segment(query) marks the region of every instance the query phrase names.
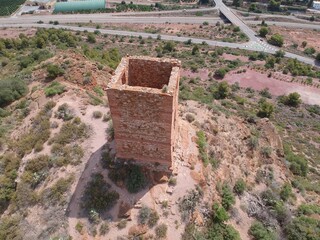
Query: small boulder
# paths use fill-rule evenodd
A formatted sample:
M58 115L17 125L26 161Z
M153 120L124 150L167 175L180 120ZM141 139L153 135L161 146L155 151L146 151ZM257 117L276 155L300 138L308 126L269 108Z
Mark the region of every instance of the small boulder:
M119 208L118 217L121 218L125 218L127 219L131 217L131 205L127 203L123 202L121 202Z
M135 225L131 227L130 228L128 234L131 236L137 237L142 235L146 233L147 233L148 229L146 225Z

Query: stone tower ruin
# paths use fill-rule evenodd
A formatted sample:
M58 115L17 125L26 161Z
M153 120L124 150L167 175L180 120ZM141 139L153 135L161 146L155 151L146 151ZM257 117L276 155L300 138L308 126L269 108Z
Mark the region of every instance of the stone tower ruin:
M117 159L132 160L139 164L146 164L150 166L163 166L169 169L172 165L172 156L174 149L176 116L178 109L178 99L180 72L181 64L178 60L131 56L122 58L108 87L107 93L115 135L115 141L116 155Z

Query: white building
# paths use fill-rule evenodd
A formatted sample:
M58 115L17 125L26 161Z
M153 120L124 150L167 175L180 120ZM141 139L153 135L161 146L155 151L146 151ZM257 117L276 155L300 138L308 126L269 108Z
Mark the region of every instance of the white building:
M319 10L320 10L320 1L313 1L313 8Z

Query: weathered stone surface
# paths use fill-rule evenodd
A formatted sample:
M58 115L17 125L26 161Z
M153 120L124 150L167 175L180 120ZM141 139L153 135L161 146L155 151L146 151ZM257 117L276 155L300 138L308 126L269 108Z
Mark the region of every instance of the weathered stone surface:
M169 179L166 173L164 172L154 172L153 175L153 179L156 184L161 183L165 183L169 181Z
M119 208L118 217L121 218L130 218L131 214L131 205L127 203L123 202L121 202Z
M143 225L134 225L131 227L130 228L128 232L129 235L132 236L137 237L146 233L148 230L147 226Z
M141 163L151 163L163 165L171 168L172 157L172 153L174 149L175 129L175 121L177 112L180 71L181 63L177 60L142 57L124 57L116 70L111 82L108 86L107 93L115 133L116 157L122 159L131 159Z

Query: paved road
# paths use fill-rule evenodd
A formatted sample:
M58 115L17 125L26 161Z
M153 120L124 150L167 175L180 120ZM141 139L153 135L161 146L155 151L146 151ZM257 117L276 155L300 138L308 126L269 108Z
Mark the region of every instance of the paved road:
M271 53L272 54L276 52L279 48L273 46L267 43L263 40L257 37L255 32L237 16L235 12L231 9L226 6L222 1L223 0L215 0L216 6L224 16L228 18L229 21L240 28L242 32L243 32L248 36L250 40L248 44L247 46L246 44L247 49L263 52ZM286 51L285 56L291 58L295 58L302 62L313 65L316 65L315 60L310 58L305 57L295 54L287 52Z
M145 16L147 13L132 13L86 14L76 15L78 14L60 15L26 16L6 18L0 18L0 27L24 27L63 28L78 31L93 31L97 29L86 27L79 27L63 25L35 24L40 20L44 22L55 21L59 21L59 23L66 23L87 22L91 21L95 23L109 22L152 23L160 23L169 22L176 23L180 22L187 23L202 23L206 21L213 23L217 21L217 18L199 17L173 17L169 16L163 17L155 17L152 11L153 16ZM264 52L273 54L279 49L265 42L256 36L256 33L244 22L237 16L233 10L229 8L220 0L215 0L216 6L215 8L220 10L220 12L230 20L233 24L237 26L249 37L250 41L244 44L222 42L204 39L192 38L190 39L195 43L207 42L210 46L218 46L243 49ZM146 38L150 36L155 39L156 35L140 32L135 32L112 30L99 30L103 33L110 34L115 34L124 36L141 36ZM286 53L286 56L290 58L295 58L302 62L313 65L315 65L314 59L309 58L290 53ZM190 38L166 35L162 35L162 39L167 40L171 40L183 42ZM160 12L158 13L178 13L198 11L210 11L214 8L206 8L204 9L197 9Z
M187 17L179 16L181 17L169 16L149 16L149 14L145 15L147 16L134 15L131 13L127 15L117 14L85 14L49 15L38 16L36 15L24 16L12 18L0 18L0 24L14 24L35 23L41 20L45 23L49 23L49 21L58 21L63 24L68 23L87 23L91 21L94 23L152 23L159 24L168 22L169 23L190 23L200 24L206 21L212 24L222 21L220 17ZM320 24L304 23L280 22L266 21L267 24L272 25L283 26L295 28L316 29L320 29ZM260 24L261 21L248 20L244 20L244 24L255 25ZM256 40L254 36L255 33L250 29L251 36ZM247 30L247 34L249 33Z
M184 42L191 39L193 43L197 43L200 44L204 42L211 46L216 46L234 48L249 50L256 51L260 51L268 53L274 53L279 49L274 47L270 48L267 43L256 44L256 42L251 41L248 43L241 44L239 43L233 43L223 42L211 40L196 38L184 37L180 37L172 35L161 35L161 39L166 40L171 40L180 42ZM0 24L0 27L9 27L16 26L14 27L33 28L39 27L44 28L48 28L65 29L75 31L83 31L94 32L97 28L87 27L82 27L66 25L39 24ZM124 36L130 36L137 37L141 36L145 38L151 37L155 39L157 38L158 34L153 34L142 32L136 32L116 30L98 29L102 34L106 34ZM304 62L308 64L314 65L314 60L309 58L304 57L291 53L287 53L287 57L296 58L300 61Z
M57 21L61 24L72 23L89 23L90 21L94 23L157 23L159 24L168 22L171 23L194 23L201 24L205 21L214 24L219 21L222 21L220 17L171 17L139 16L126 16L99 14L92 14L94 15L87 14L82 15L69 15L37 16L24 16L16 18L10 18L0 19L0 24L13 24L36 23L40 20L45 23L49 23L49 21Z
M225 17L233 24L237 26L248 36L251 41L258 41L257 37L255 36L256 34L253 30L246 25L233 11L233 10L227 7L222 1L223 0L215 0L216 6Z
M161 39L166 40L171 40L180 42L184 42L191 39L193 43L201 43L205 42L211 46L215 46L228 47L233 48L248 49L245 44L231 43L204 39L185 37L180 37L172 35L161 35ZM44 28L48 28L65 29L75 31L84 31L93 32L98 29L91 27L82 27L67 25L62 25L42 24L38 24L30 23L32 24L26 23L28 24L0 24L0 27L11 27L34 28L39 27ZM130 36L137 37L142 36L143 38L147 38L151 37L155 39L157 38L158 34L152 34L144 32L137 32L117 30L99 29L102 34L106 34L124 36Z

